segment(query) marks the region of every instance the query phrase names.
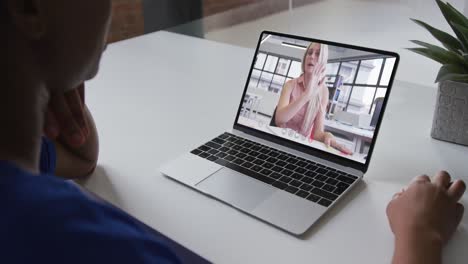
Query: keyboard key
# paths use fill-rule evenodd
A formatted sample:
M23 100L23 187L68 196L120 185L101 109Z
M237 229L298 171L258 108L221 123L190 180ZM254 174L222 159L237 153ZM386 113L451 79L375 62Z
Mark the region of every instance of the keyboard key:
M241 148L239 151L245 154L247 154L251 152L251 150L247 148L243 147L245 148Z
M272 163L266 162L262 165L264 168L270 169L274 167L274 165Z
M205 145L211 148L217 149L221 148L221 145L210 141L211 142L206 143Z
M287 163L281 160L280 160L276 162L276 165L283 167L287 165Z
M282 175L276 172L274 172L270 175L268 176L275 179L280 179L278 178L282 177Z
M215 154L219 153L219 151L215 149L212 149L207 152L208 153L212 155L217 155Z
M311 194L306 198L309 200L313 202L316 202L320 200L320 197L316 195L312 194Z
M260 154L260 155L256 157L259 159L265 160L268 159L268 156L264 154Z
M278 157L280 155L279 152L273 150L273 151L268 154L270 156L274 158Z
M337 179L341 181L346 183L351 184L356 180L348 177L342 176L338 176Z
M292 175L293 173L293 171L285 169L282 171L281 170L281 174L288 176Z
M230 155L237 155L239 152L233 149L230 150L226 152L226 153Z
M241 153L241 152L237 154L236 157L244 159L247 155L243 153Z
M261 152L259 153L266 154L270 152L270 150L264 147L258 151Z
M319 168L315 171L319 174L326 174L324 173L329 172L325 169L323 168Z
M195 149L190 152L195 155L200 155L198 154L202 153L202 151L198 149Z
M337 195L340 195L347 189L345 188L338 187L332 192Z
M318 174L315 172L309 170L304 174L307 176L311 178L315 178Z
M284 176L279 179L281 182L288 183L292 180L292 178L285 176Z
M259 172L262 174L268 176L272 173L272 171L268 169L264 169Z
M256 151L253 151L249 153L250 156L255 157L260 156L258 155L262 154Z
M230 137L230 134L229 133L225 133L219 136L217 137L221 139L226 139Z
M215 161L219 158L218 157L211 155L213 156L210 156L206 159L210 161Z
M323 206L328 207L332 202L326 199L323 198L317 203Z
M295 170L295 172L302 174L304 174L307 170L301 167L297 167Z
M249 156L247 156L243 159L249 162L251 162L255 160L255 158L251 156L247 155Z
M279 166L275 166L271 168L271 169L276 172L280 172L284 169L283 168Z
M234 160L233 163L238 164L236 165L240 165L245 162L243 161L245 160L238 158Z
M292 158L288 158L286 161L291 164L294 164L298 162L299 161L295 158L291 157Z
M255 159L252 163L256 164L257 165L261 165L265 162L263 160L259 159Z
M302 185L302 182L301 182L297 180L294 180L289 183L289 184L295 187L298 187Z
M338 177L338 174L336 172L330 171L325 175L332 178L334 178Z
M253 165L254 167L254 164L249 162L246 162L242 164L242 167L244 167L248 169L252 167Z
M204 153L199 154L200 157L205 158L209 157L210 155L208 153L204 152Z
M256 146L251 147L251 149L257 152L257 151L261 149L262 148L258 145L254 145Z
M311 184L316 187L320 188L325 185L324 184L324 183L320 181L316 181L318 180L315 181Z
M242 146L247 149L253 146L253 144L248 142L247 142L242 145Z
M275 158L271 157L266 160L271 163L276 163L278 160Z
M312 178L308 177L303 177L301 180L302 182L310 184L311 183L314 181Z
M297 166L305 168L308 164L308 163L304 161L300 161L296 163Z
M298 188L291 186L289 186L285 189L284 190L293 194L297 192L298 190Z
M313 171L317 169L318 167L317 166L313 164L310 164L306 166L306 169Z
M332 193L322 190L318 188L315 188L311 190L311 194L312 193L319 196L327 199L332 201L337 200L335 199L339 197L338 196Z
M330 178L329 177L326 181L326 183L330 184L331 185L335 185L339 182L337 180Z
M325 182L328 178L328 177L321 175L319 175L314 178L317 180L321 180L319 181Z
M302 190L300 190L295 194L300 197L305 198L309 195L309 193Z
M234 144L230 142L228 142L224 144L223 147L225 147L230 148L234 146Z
M345 176L350 178L354 180L358 179L357 178L356 176L348 174L345 174Z
M238 151L242 149L243 148L239 145L236 145L232 147L233 149Z
M288 164L285 168L290 170L294 170L298 167L297 166L290 164Z
M258 172L262 170L262 167L258 166L259 165L255 165L250 169L256 172Z
M288 186L287 184L280 181L277 181L272 184L272 185L278 188L279 189L283 190L284 189Z
M226 141L220 138L216 138L211 141L214 142L218 144L223 145Z
M236 159L236 157L231 155L229 155L224 158L224 159L228 161L232 161Z
M293 178L298 180L303 178L303 175L296 173L294 173L290 176Z
M305 191L310 191L313 187L314 186L309 185L305 183L301 185L300 188L301 189Z
M333 192L335 188L334 186L327 184L325 184L322 188L322 189L327 191L329 192Z
M284 154L282 154L276 158L280 159L278 160L284 161L288 159L290 157Z
M209 151L211 148L207 146L203 145L204 146L200 146L198 149L202 151Z
M226 152L230 150L230 148L226 147L222 146L224 147L222 147L219 149L218 150L222 152Z
M347 189L350 185L347 184L342 182L339 182L335 185L340 188Z

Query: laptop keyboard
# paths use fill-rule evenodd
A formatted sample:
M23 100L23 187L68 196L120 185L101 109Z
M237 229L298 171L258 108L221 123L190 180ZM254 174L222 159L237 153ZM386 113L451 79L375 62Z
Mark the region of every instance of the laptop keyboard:
M317 163L252 141L229 133L224 133L203 145L191 151L191 153L246 175L270 185L321 205L327 207L341 195L358 178L344 172Z

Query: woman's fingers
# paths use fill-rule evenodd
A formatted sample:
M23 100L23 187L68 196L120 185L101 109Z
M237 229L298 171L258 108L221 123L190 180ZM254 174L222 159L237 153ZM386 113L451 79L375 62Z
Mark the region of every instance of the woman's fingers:
M448 195L455 201L459 201L463 195L466 189L466 187L465 183L461 180L456 180L456 181L452 183L448 190Z
M80 92L77 88L73 90L68 92L64 95L68 105L70 111L75 121L80 127L80 129L86 137L89 135L89 131L84 112L84 108L80 94Z
M449 185L451 181L451 178L449 174L445 171L439 171L436 175L434 179L434 183L440 187L446 189Z
M50 102L52 110L57 121L60 126L60 131L62 135L69 144L73 146L79 146L83 144L85 140L79 124L75 119L74 115L71 111L63 94L59 94L52 97L51 102Z
M429 177L430 176L425 175L421 175L419 176L418 176L414 178L413 179L410 183L409 185L411 185L417 183L430 183L431 181Z

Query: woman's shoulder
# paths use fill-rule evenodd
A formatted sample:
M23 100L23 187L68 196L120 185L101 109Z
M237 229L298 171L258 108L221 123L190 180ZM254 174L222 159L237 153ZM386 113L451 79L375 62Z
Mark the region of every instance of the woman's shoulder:
M284 84L283 87L283 91L291 91L292 89L295 85L296 79L289 79L291 80L287 80Z

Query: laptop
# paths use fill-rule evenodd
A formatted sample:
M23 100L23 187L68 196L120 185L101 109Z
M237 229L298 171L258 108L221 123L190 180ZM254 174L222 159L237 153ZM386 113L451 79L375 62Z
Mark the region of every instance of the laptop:
M276 32L264 31L260 36L232 129L188 151L160 168L161 174L294 235L302 235L329 210L343 199L362 179L368 168L399 60L399 55L391 52ZM368 126L375 126L375 130L362 129L357 125L344 125L334 118L334 114L343 111L358 115L378 117L378 120L368 120ZM375 98L384 98L377 108ZM332 140L331 147L324 143ZM313 81L314 73L318 77Z

